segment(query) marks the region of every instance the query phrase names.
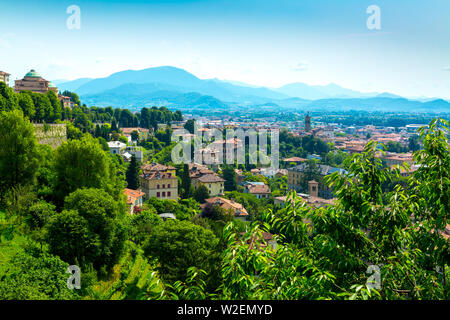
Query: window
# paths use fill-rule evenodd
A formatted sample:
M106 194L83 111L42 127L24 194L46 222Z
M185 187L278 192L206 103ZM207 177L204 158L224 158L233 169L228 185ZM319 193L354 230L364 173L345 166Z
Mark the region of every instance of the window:
M163 192L162 193L162 197L165 197L165 194L167 193Z
M163 184L162 186L163 190L165 188L165 184Z
M157 192L157 198L161 197L160 196L160 192Z
M170 188L170 184L168 184L167 188Z
M160 185L158 183L157 188L158 189L160 189Z
M169 197L171 196L171 192L169 191L167 194L168 198Z

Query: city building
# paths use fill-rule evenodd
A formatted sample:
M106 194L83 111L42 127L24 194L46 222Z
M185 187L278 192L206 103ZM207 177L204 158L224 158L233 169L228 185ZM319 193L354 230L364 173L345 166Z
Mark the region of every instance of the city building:
M248 193L253 195L257 197L256 198L260 199L269 198L271 193L269 186L268 186L262 182L246 182L245 185L244 193Z
M257 239L255 235L250 239L247 240L247 244L249 244L249 249L258 250L266 250L264 249L269 248L272 250L277 250L277 242L273 234L266 232L262 232L262 239ZM242 232L239 234L242 236L246 233Z
M225 180L220 177L214 172L205 166L198 164L192 163L194 164L189 164L189 174L193 185L195 189L196 189L202 185L207 188L210 196L216 196L224 194L224 184Z
M139 146L126 146L125 151L131 155L133 155L135 156L137 161L142 162L143 162L144 157L143 148Z
M76 105L75 104L71 99L70 97L61 95L58 95L59 100L62 101L64 109L65 108L72 108Z
M319 197L313 196L306 194L298 193L297 195L301 201L305 201L306 202L308 206L315 207L317 208L330 206L335 204L335 199L326 199ZM282 207L284 207L288 198L287 196L281 196L279 197L275 197L274 200L274 204L278 204Z
M9 85L9 78L10 74L3 71L0 71L0 82L4 82L8 87Z
M23 79L19 80L15 80L15 86L14 88L15 92L28 91L32 91L32 92L45 94L49 91L53 91L56 94L58 94L58 88L53 85L50 81L46 80L38 73L33 69L25 75Z
M388 153L376 155L379 157L386 163L386 165L390 167L394 165L400 165L404 163L408 163L411 167L414 163L413 157L412 153L398 153L386 152Z
M315 176L319 180L317 188L317 196L325 199L329 199L333 197L332 190L323 182L323 178L327 175L334 173L335 172L343 173L347 172L343 169L321 164L316 164L315 168L310 167L309 163L303 163L299 165L288 169L288 189L293 190L297 192L305 192L309 187L309 183L311 180L307 177Z
M131 134L134 130L135 131L138 133L138 137L139 141L143 141L147 140L150 134L150 130L148 129L137 127L131 127L127 128L121 127L120 130L122 131L123 135L130 139L129 140L131 143Z
M109 143L108 141L108 146L112 154L121 154L121 151L126 148L126 144L120 141L110 141Z
M209 204L217 205L222 208L226 210L231 212L235 217L237 219L245 221L248 215L247 211L246 210L243 206L242 204L238 203L233 200L234 199L230 200L220 197L215 197L207 199L206 198L206 203L211 203ZM205 204L201 206L203 207L207 204Z
M311 117L309 115L309 111L305 117L305 131L307 132L311 131Z
M136 212L139 212L143 204L143 198L146 194L139 190L135 190L126 188L124 191L126 198L127 205L129 206L129 213L132 214Z
M140 183L142 191L145 193L147 199L151 197L155 197L159 199L171 199L176 200L178 197L178 179L176 175L176 168L159 164L153 163L151 164L146 164L141 167L143 173L140 176Z
M287 158L283 159L283 163L284 162L288 164L290 163L294 163L298 165L299 164L303 162L306 162L307 160L307 159L299 157L290 157L292 158Z

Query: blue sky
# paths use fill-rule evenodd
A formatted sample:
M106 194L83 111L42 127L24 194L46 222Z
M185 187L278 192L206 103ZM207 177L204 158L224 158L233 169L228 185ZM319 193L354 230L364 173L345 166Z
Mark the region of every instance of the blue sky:
M333 83L359 91L389 92L411 97L423 96L450 98L450 1L444 0L417 1L413 0L333 0L198 0L184 1L180 0L82 1L25 0L21 1L1 0L0 8L0 70L11 72L13 79L22 77L32 67L48 79L73 79L83 77L103 77L118 71L168 65L182 68L201 78L214 78L235 80L263 86L275 87L294 82L323 85ZM379 5L381 12L381 30L369 30L365 24L369 16L365 11L369 5ZM66 8L71 5L79 5L81 12L81 30L68 30Z

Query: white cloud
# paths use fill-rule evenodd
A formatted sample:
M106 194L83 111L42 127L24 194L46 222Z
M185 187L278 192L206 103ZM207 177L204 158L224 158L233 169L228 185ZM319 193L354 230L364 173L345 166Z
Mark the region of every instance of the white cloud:
M304 71L308 70L308 66L309 67L307 62L302 61L298 63L293 67L294 72L295 71Z
M446 71L450 71L450 67L444 67L445 72Z

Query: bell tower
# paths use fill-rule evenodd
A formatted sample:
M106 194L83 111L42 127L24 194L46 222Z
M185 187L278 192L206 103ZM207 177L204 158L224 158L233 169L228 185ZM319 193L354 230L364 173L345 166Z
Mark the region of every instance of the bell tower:
M305 131L308 132L311 130L311 117L309 115L309 111L305 117Z

